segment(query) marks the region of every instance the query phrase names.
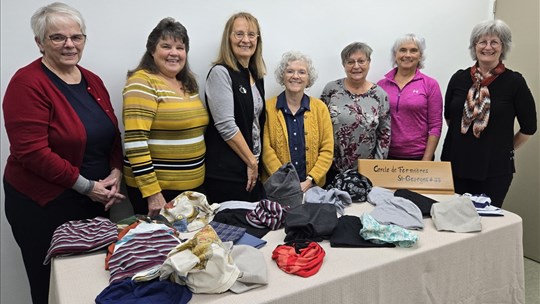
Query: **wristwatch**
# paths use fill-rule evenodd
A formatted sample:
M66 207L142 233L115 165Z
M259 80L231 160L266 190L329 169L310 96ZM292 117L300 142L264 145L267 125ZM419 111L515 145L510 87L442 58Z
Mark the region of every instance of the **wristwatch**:
M310 176L308 175L306 178L306 180L310 180L313 185L315 184L315 183L314 179Z

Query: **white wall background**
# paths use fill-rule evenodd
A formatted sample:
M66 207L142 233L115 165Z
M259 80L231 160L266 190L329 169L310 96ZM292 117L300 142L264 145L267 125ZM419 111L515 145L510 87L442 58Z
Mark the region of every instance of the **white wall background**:
M121 114L121 92L125 79L126 71L135 67L143 54L147 36L161 18L174 17L187 27L191 42L189 60L192 68L199 78L200 86L204 88L205 77L216 55L225 22L235 12L248 11L258 18L264 45L263 54L267 64L268 72L266 79L266 98L276 95L282 91L274 80L273 72L283 53L290 50L298 50L311 56L319 73L319 79L307 93L318 97L327 82L344 76L339 54L344 46L353 41L367 42L373 49L371 69L367 78L375 83L391 68L390 47L398 36L411 32L426 38L427 46L424 72L438 80L444 95L448 80L457 69L472 65L468 50L468 41L471 29L477 22L492 18L492 0L454 0L450 1L422 0L355 0L316 1L312 0L274 0L270 1L224 0L143 1L137 0L64 0L82 12L86 22L88 39L81 64L101 77L109 90L118 118ZM2 99L11 76L20 68L40 56L29 24L31 16L36 9L51 2L42 0L1 0L1 94ZM4 213L4 193L1 185L1 303L30 303L29 290L19 250L13 238ZM10 149L5 131L2 114L0 139L1 145L1 175ZM440 155L440 144L436 154Z

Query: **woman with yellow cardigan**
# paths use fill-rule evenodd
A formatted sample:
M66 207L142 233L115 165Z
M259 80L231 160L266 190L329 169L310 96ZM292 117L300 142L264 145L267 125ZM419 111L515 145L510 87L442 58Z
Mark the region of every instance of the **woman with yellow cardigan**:
M332 126L329 112L327 106L319 99L307 95L303 92L312 85L317 77L317 73L309 57L299 52L287 52L283 56L281 61L275 72L276 80L286 88L282 93L266 101L266 119L264 133L262 158L264 169L262 175L263 181L280 168L285 163L290 162L294 165L299 177L301 188L304 192L314 185L324 186L326 174L332 164L334 143Z

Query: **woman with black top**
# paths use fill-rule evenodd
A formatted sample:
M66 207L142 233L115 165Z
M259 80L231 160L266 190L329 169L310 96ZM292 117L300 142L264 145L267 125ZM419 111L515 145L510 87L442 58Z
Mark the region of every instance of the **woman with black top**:
M210 122L206 131L205 140L207 145L205 181L204 185L209 203L218 203L229 200L258 201L261 197L261 184L259 178L263 128L265 121L264 90L263 78L266 72L265 64L262 57L262 39L259 24L256 18L249 13L241 12L230 17L224 29L219 55L208 75L205 89L206 99L210 114Z
M515 171L514 160L514 151L523 145L537 130L535 102L523 76L519 73L506 68L503 62L511 48L511 30L502 20L489 20L476 25L471 34L469 47L472 58L477 61L472 67L457 71L452 77L448 85L445 98L444 116L449 126L444 143L441 159L451 162L456 193L487 194L491 199L492 205L501 207L509 188ZM520 129L514 133L514 122L517 117Z

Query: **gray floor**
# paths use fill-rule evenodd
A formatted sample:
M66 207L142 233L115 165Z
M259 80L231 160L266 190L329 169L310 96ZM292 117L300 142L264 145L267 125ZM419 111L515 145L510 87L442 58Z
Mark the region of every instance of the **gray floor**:
M540 304L540 263L530 259L526 258L524 259L525 273L525 290L526 304Z

